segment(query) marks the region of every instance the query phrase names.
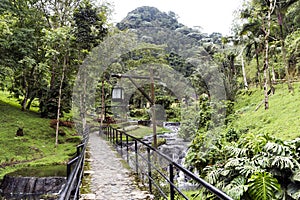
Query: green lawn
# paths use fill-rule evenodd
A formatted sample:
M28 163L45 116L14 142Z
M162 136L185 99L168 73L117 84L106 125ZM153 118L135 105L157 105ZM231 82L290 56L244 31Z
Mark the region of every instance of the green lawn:
M50 127L50 120L41 118L36 111L36 108L30 111L22 112L18 103L17 100L8 98L8 93L2 92L0 94L0 147L0 179L7 173L26 166L51 165L56 164L63 164L67 162L71 155L73 155L76 151L76 146L80 140L80 136L76 135L75 130L64 127L63 129L67 135L63 136L59 136L59 144L57 148L55 148L55 130ZM17 128L23 128L24 132L24 136L20 137L16 137Z
M289 140L294 139L300 136L300 83L294 83L294 93L292 94L289 93L286 84L275 85L275 94L269 97L269 110L264 110L264 103L256 112L255 110L257 106L264 98L262 90L258 89L252 89L249 91L239 95L237 102L235 106L236 110L236 119L233 123L233 127L237 128L239 130L248 130L248 132L263 133L267 133L281 139L285 140Z
M127 131L125 132L127 133L138 138L142 138L146 136L152 135L153 133L153 129L152 127L142 126L138 126L138 128L133 130ZM162 127L157 126L157 132L156 130L157 135L169 132L171 131Z

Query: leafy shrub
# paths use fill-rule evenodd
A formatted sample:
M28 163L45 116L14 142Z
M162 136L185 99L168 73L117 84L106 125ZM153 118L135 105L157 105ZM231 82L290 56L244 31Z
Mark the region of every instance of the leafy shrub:
M63 127L73 128L74 126L74 122L70 121L64 121L60 120L59 122L59 126L65 126ZM56 128L57 122L57 120L56 119L52 119L50 122L50 127L52 128Z
M157 147L161 146L162 145L166 144L166 139L164 138L158 138L157 141ZM154 145L152 141L152 147Z
M238 140L240 136L239 132L233 128L231 128L226 132L225 137L227 142L231 142L234 141L234 142L238 141Z
M229 142L227 137L231 138L236 134L236 130L232 129L218 139L211 143L207 143L207 134L198 134L192 142L186 160L188 164L199 172L199 176L216 186L235 199L255 200L280 199L299 199L300 195L300 163L299 154L300 140L286 141L282 141L265 134L258 134L248 133L243 135L235 142ZM209 199L210 193L203 189L198 192L203 194L202 199Z

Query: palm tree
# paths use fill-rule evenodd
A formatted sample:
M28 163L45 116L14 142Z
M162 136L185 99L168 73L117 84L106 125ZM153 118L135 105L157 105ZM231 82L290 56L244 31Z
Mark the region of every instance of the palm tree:
M264 47L263 44L263 39L262 41L263 33L261 27L261 21L258 19L254 19L252 18L252 14L248 13L249 14L245 13L250 11L244 10L246 11L242 11L241 16L243 18L247 18L250 22L244 24L240 32L239 33L239 37L243 37L245 45L245 51L246 57L251 60L253 56L255 56L256 64L256 70L257 68L256 75L256 81L260 86L262 89L261 70L262 72L261 67L259 61L259 56L261 52L262 52Z
M275 5L276 12L275 12L277 16L280 33L280 38L282 55L283 59L284 65L287 81L288 86L288 90L291 92L293 91L293 87L291 83L291 79L289 71L289 64L287 58L287 54L285 46L285 39L283 27L283 22L285 18L285 14L288 8L292 5L298 1L299 0L277 0Z

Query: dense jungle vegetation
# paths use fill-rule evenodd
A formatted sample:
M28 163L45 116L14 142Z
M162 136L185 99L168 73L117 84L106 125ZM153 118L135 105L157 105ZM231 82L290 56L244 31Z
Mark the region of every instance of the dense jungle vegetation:
M98 4L91 0L0 0L0 85L1 91L0 110L7 115L1 116L1 147L17 140L26 144L28 153L18 159L17 155L24 149L20 146L11 150L4 148L6 157L0 157L0 167L41 158L51 154L49 150L41 151L47 144L26 143L35 138L31 129L30 134L22 139L13 137L18 128L32 129L22 122L29 116L35 120L27 122L38 127L45 123L45 128L40 130L37 140L53 138L57 152L68 140L60 136L59 121L72 114L72 92L80 67L95 48L102 49L110 49L102 43L108 38L121 33L126 34L123 40L129 43L134 41L126 33L133 33L141 43L140 47L121 55L100 75L97 83L95 108L89 110L89 115L99 107L111 103L111 90L118 80L112 77L113 72L122 74L148 63L158 63L168 68L167 72L177 71L194 88L196 95L189 106L194 107L197 112L181 109L180 105L185 105L183 99L178 99L171 89L162 84L155 87L156 103L164 107L167 121L181 121L180 135L191 143L186 159L186 165L201 177L224 191L235 199L300 199L300 172L299 105L300 13L300 0L247 0L237 12L231 36L224 36L220 33L203 33L198 29L188 27L178 22L176 14L172 12L164 13L153 7L141 7L134 10L115 26L108 21L112 7L108 4ZM130 117L140 119L149 119L146 107L147 101L137 90L130 98ZM212 86L222 86L225 99L221 101L212 94ZM18 99L19 107L10 107L5 99L8 94L14 99ZM201 194L201 198L214 199L207 191L195 191L194 197ZM49 129L49 119L56 119L56 131ZM144 84L143 89L149 94L150 84ZM76 138L75 134L66 132L67 137ZM183 91L187 89L179 84L177 89ZM216 80L212 75L216 73L220 74ZM20 109L23 114L17 114L16 109ZM36 157L29 153L37 151ZM66 146L69 155L70 146Z

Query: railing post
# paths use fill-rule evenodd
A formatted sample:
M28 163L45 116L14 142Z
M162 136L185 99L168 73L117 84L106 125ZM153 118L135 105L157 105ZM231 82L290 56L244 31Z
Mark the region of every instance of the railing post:
M78 187L80 186L81 180L81 175L83 172L84 162L84 157L85 157L84 153L80 155L83 157L83 158L79 160L81 160L79 171L79 173L77 175L77 179ZM77 191L76 196L79 197L80 193L79 187L77 190L76 189L74 190Z
M121 130L120 135L120 140L121 152L121 156L123 156L123 148L122 137L123 135Z
M113 129L112 134L112 142L114 145L115 141L115 129Z
M116 143L114 144L118 145L118 136L119 130L116 130L116 137L115 137L116 139Z
M71 173L71 164L67 163L67 178L68 180Z
M107 131L107 140L110 141L110 137L111 127L109 127Z
M172 163L170 163L169 166L169 171L170 187L170 200L174 200L175 198L175 194L174 187L173 183L174 185L174 171Z
M76 156L78 156L80 155L80 150L82 146L80 145L81 146L77 146L77 150L76 153L77 151Z
M138 151L137 144L137 140L135 140L135 151L136 165L136 172L138 176Z
M128 135L126 135L126 144L127 158L127 163L129 163L129 150L128 139Z
M151 164L151 160L150 149L151 148L147 147L147 151L148 163L148 174L149 184L148 182L149 186L149 190L152 195L152 182L151 177L152 179Z
M110 128L111 127L107 126L107 128L106 132L107 130L106 135L106 139L109 140Z
M110 128L109 133L109 140L107 140L111 142L112 132L112 128Z

